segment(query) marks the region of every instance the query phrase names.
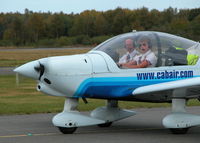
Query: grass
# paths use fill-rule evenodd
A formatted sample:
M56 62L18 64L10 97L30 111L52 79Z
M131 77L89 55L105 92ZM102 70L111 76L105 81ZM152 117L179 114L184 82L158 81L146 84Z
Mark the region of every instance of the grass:
M20 77L20 81L19 85L16 85L15 77L14 75L10 75L8 76L0 76L0 105L0 114L21 114L42 113L61 112L63 108L65 98L59 97L48 96L36 91L36 82L30 79L24 77ZM92 104L84 104L83 101L80 101L80 105L79 107L82 111L86 111L92 109L94 109L97 105L101 107L104 103L104 101L100 100L90 100L88 101Z
M66 48L64 49L39 49L41 50L30 49L10 50L0 50L0 67L4 67L17 66L21 65L30 61L46 57L54 56L67 55L77 54L84 53L88 52L91 48L74 49L72 48L68 49Z
M24 114L35 113L46 112L50 112L49 110L53 111L54 112L61 110L61 106L59 104L63 105L63 99L61 98L52 97L43 95L35 90L35 82L25 78L21 78L21 82L18 87L15 82L15 77L14 75L12 76L0 76L1 80L0 81L1 88L0 86L0 114ZM46 102L41 102L44 101Z
M19 85L16 85L15 77L14 75L11 75L7 76L0 76L0 115L7 114L23 114L40 113L44 113L61 112L63 108L64 100L66 100L62 97L58 97L48 96L36 91L36 82L30 79L23 77L20 78L20 82ZM131 108L143 108L162 107L170 107L170 104L166 103L152 103L134 102L130 102L120 101L119 104L120 107L128 109ZM81 99L79 102L78 110L82 111L86 111L95 109L97 107L106 105L105 104L105 100L92 99L88 99L89 103L85 105ZM200 105L199 101L195 100L189 100L191 101L187 104L190 106L196 106Z

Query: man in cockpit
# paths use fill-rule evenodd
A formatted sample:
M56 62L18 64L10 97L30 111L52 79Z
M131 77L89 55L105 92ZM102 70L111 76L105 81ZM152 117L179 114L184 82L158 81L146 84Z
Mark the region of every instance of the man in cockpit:
M155 67L157 62L157 58L154 53L153 53L151 49L152 49L152 45L150 39L147 37L142 37L139 41L139 48L140 54L134 57L133 60L127 63L123 64L122 65L123 68L142 68L151 67Z
M134 57L139 53L136 49L135 46L135 42L131 39L126 39L125 42L125 47L127 51L127 53L120 58L118 63L119 67L122 63L123 64L130 62L132 60L133 60Z

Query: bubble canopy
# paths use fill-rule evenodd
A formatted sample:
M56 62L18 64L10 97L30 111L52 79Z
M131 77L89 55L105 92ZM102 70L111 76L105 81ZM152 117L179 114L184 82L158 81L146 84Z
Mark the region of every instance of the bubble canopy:
M161 32L145 31L146 32L142 31L143 32L132 32L124 34L119 35L107 40L96 47L92 50L102 51L109 55L113 60L117 63L122 56L127 53L127 50L125 45L125 41L128 39L132 39L133 43L133 44L140 55L139 44L139 42L142 37L146 37L150 40L151 44L151 49L155 54L158 58L158 60L156 66L168 66L166 62L166 57L170 57L172 61L173 59L172 58L177 58L179 59L175 59L177 63L178 60L178 65L187 65L187 57L188 49L195 46L196 44L199 48L197 49L200 50L200 48L199 43L188 39L177 36L174 35Z

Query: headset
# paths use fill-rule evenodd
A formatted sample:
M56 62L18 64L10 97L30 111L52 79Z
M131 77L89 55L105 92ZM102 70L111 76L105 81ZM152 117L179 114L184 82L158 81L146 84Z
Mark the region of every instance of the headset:
M143 41L147 42L149 48L151 49L152 47L152 43L149 37L145 36L142 37L138 39L140 40L138 40L139 42Z

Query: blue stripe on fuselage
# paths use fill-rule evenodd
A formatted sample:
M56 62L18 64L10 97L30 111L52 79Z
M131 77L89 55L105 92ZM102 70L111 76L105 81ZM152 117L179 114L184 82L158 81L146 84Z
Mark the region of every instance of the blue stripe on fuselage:
M171 80L149 80L143 81L145 80L139 81L138 81L136 77L97 77L95 78L89 78L82 82L81 84L74 95L74 97L82 97L84 96L90 98L94 97L97 98L117 98L124 97L132 95L133 90L141 86L149 85L154 84L170 81L173 81Z

